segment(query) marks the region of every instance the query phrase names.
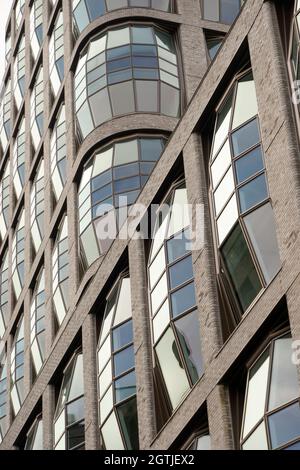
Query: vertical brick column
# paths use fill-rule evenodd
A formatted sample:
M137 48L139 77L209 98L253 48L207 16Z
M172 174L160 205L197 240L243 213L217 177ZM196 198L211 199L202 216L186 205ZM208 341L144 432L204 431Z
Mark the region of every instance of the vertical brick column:
M85 320L82 327L82 343L83 353L84 375L85 414L85 448L88 450L94 450L99 449L99 438L98 415L97 383L97 351L96 322L96 316L90 313Z
M155 436L156 432L156 425L154 397L152 353L149 318L148 291L146 271L146 261L144 244L143 240L131 240L129 247L129 264L131 285L132 308L135 350L136 380L137 380L137 403L139 427L139 431L140 449L149 449L151 442Z
M211 438L211 444L212 450L233 450L234 448L232 425L230 410L230 406L228 388L223 385L217 385L212 391L207 398L207 410L208 414L209 430Z
M42 396L43 420L43 446L44 450L49 450L53 449L54 443L54 428L53 421L55 410L55 387L50 384L46 388Z

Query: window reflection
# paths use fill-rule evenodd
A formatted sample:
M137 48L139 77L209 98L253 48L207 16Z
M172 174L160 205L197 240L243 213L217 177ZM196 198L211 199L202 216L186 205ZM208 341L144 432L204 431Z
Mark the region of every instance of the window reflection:
M14 338L11 355L11 387L10 391L11 399L14 415L15 416L17 415L25 398L24 393L24 359L25 355L24 344L24 317L22 316L18 324Z
M68 239L68 220L66 214L62 220L58 229L52 256L52 277L53 300L57 321L59 326L62 324L67 312L69 304L68 285L69 273L69 262Z
M25 445L25 450L43 450L43 422L41 417L38 417L30 429L27 435L27 437Z
M8 399L7 364L7 359L5 351L0 358L0 443L1 443L7 431L8 427L8 420L7 413L8 415L7 404Z
M245 0L202 0L202 5L203 19L219 22L226 24L232 24L238 15L241 7Z
M44 269L42 269L37 279L35 288L33 292L32 298L31 309L31 351L33 363L35 374L39 373L43 364L45 356L45 288Z

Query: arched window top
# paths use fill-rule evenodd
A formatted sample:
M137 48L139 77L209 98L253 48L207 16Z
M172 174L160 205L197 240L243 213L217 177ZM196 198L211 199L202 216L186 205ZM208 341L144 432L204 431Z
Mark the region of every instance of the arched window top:
M139 136L120 140L96 152L88 161L84 167L78 193L79 219L79 229L82 260L85 267L90 266L98 257L106 252L112 242L109 238L103 238L97 228L100 221L104 219L109 212L123 206L130 206L135 203L142 189L146 183L154 167L162 154L165 143L165 139L153 136Z
M73 0L73 19L76 33L80 34L86 26L98 18L109 12L122 8L138 7L155 9L168 12L173 11L173 6L174 0L97 0L95 3L95 0Z
M132 319L131 300L131 288L129 275L124 274L119 279L107 298L98 345L99 405L100 431L105 450L116 449L137 450L139 446L138 439L137 409L136 402L136 385Z
M244 406L244 415L241 436L241 445L244 450L261 449L293 448L300 445L300 415L298 378L296 365L292 361L292 339L290 333L273 340L263 353L249 370L248 375L247 388Z
M112 29L90 41L81 54L75 73L75 100L77 120L80 137L84 139L93 129L116 116L126 115L137 112L146 113L157 113L178 118L180 110L180 96L179 69L176 47L172 34L157 27L140 24L125 25Z
M54 432L55 450L80 450L84 449L85 434L84 433L84 395L83 372L83 358L82 353L78 352L71 360L64 371L62 383L56 409L54 423Z

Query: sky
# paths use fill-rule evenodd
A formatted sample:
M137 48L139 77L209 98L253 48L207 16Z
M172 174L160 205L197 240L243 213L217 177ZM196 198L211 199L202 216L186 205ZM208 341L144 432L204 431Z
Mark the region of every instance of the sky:
M8 17L12 3L12 0L0 0L0 85L2 82L2 80L5 69L5 28Z

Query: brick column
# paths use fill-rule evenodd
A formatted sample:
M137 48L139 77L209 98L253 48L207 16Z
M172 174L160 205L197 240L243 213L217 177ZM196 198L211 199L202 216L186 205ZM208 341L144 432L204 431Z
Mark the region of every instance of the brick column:
M137 403L139 427L139 431L140 449L150 449L150 444L156 434L156 423L154 399L153 374L152 352L150 331L148 297L148 289L146 271L146 261L144 244L143 240L132 240L129 244L129 264L131 283L132 311L134 335L136 373L137 387Z
M55 410L55 389L54 385L48 385L42 395L42 406L43 414L42 412L43 420L43 446L44 450L49 450L53 449L54 443L54 428L53 421Z
M217 385L212 391L207 398L207 407L209 426L209 430L211 438L211 444L212 450L233 450L234 448L231 415L230 410L229 395L228 388L223 385Z
M82 327L82 343L83 353L84 375L85 414L85 446L86 450L94 450L99 449L99 438L98 415L97 379L97 348L96 325L96 316L90 313L85 320Z

